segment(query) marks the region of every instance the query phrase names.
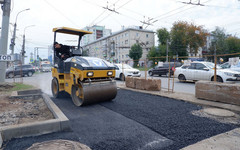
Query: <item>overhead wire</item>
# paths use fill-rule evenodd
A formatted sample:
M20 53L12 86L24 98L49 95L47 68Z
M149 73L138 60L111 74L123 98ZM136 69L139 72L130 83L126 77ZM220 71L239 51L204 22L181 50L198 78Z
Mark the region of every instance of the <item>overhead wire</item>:
M46 0L43 1L46 3L56 11L59 13L66 19L74 25L78 27L79 27L78 24L77 24L69 18L62 12L51 4Z
M93 23L108 10L104 10L101 14L94 19L90 25L90 26L95 24ZM113 6L120 1L121 0L117 0L113 5ZM86 0L84 0L84 1L85 1ZM99 5L98 4L98 6L99 6ZM101 6L100 5L100 7L101 7ZM102 6L102 8L103 8L103 7Z

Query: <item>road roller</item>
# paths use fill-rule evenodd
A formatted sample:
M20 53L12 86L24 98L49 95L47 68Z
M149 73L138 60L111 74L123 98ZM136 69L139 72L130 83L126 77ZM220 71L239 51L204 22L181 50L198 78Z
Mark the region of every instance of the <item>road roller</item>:
M116 97L117 93L116 81L114 80L115 74L115 69L114 65L105 60L95 57L82 56L82 47L80 47L80 42L82 37L86 34L91 34L92 32L77 29L66 27L61 27L57 28L53 28L54 36L54 45L57 40L57 36L59 33L64 35L68 34L72 36L77 36L78 46L69 46L69 54L68 58L63 59L56 53L57 49L53 46L54 53L52 73L52 77L53 77L51 85L52 90L52 94L54 98L60 98L67 93L71 96L73 103L77 106L81 106L89 104L112 100Z

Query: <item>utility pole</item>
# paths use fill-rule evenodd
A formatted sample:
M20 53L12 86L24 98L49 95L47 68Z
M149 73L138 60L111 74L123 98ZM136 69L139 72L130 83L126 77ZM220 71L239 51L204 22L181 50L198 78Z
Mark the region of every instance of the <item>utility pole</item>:
M25 47L25 33L26 29L30 27L34 27L36 25L32 25L28 26L24 28L23 41L21 54L22 58L22 64L25 64L25 52L26 54Z
M26 9L25 9L19 12L18 13L16 17L14 27L13 36L11 40L10 46L10 50L12 50L11 54L14 54L14 49L16 36L16 32L17 28L16 30L17 26L17 23L18 15L23 12L31 9L28 9L30 8Z
M215 63L214 72L214 80L216 83L217 79L217 75L216 77L217 69L217 65L216 67L217 62L216 49L216 44L215 42L214 49L214 65Z
M11 0L6 0L3 2L2 11L3 9L2 22L1 38L0 43L0 54L5 55L7 54L8 38L9 24L10 12ZM2 61L0 61L0 83L4 83L5 81L6 64L6 62Z
M23 36L23 41L21 54L22 60L21 59L22 63L23 64L24 64L25 50L25 33Z
M166 62L168 62L168 40L167 38L167 42L166 45L167 43L166 54Z

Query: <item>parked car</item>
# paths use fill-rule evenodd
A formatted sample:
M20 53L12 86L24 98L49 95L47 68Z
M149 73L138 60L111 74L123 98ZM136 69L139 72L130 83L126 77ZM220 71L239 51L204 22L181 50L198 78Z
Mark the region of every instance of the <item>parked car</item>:
M42 73L43 72L51 72L52 67L51 64L42 64L40 69Z
M35 73L35 70L34 70L32 65L17 65L19 66L14 66L7 69L6 72L6 77L9 78L13 78L15 76L19 75L24 76L26 75L30 77L31 76Z
M181 81L191 80L195 81L200 80L205 80L214 81L214 67L215 67L214 63L208 62L193 62L189 64L191 65L184 65L180 67L176 68L175 73L175 77L176 77ZM233 71L228 69L223 69L219 66L217 66L216 75L217 73L217 81L219 82L236 81L240 81L240 72Z
M223 69L230 69L231 70L240 72L240 62L236 65L232 65L228 62L225 63L220 65Z
M126 64L114 64L114 65L116 69L115 78L119 79L123 81L124 81L126 76L139 77L141 76L141 74L139 70L131 67L132 66L130 66Z
M174 70L174 66L175 64L175 68L180 66L183 65L179 62L177 62L173 63L175 62L170 62L170 67L168 61L167 63L163 63L163 65L161 66L156 66L153 68L149 70L148 69L148 74L151 76L156 75L163 76L161 75L166 75L168 78L169 74L169 66L170 68L170 76L172 76L175 69Z

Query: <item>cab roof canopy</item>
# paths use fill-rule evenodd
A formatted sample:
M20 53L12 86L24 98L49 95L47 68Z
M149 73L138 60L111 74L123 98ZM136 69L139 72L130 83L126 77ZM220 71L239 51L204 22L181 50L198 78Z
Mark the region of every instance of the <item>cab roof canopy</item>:
M66 27L60 27L56 28L53 28L53 32L55 32L67 34L78 35L82 36L86 34L92 34L92 32L82 30Z

